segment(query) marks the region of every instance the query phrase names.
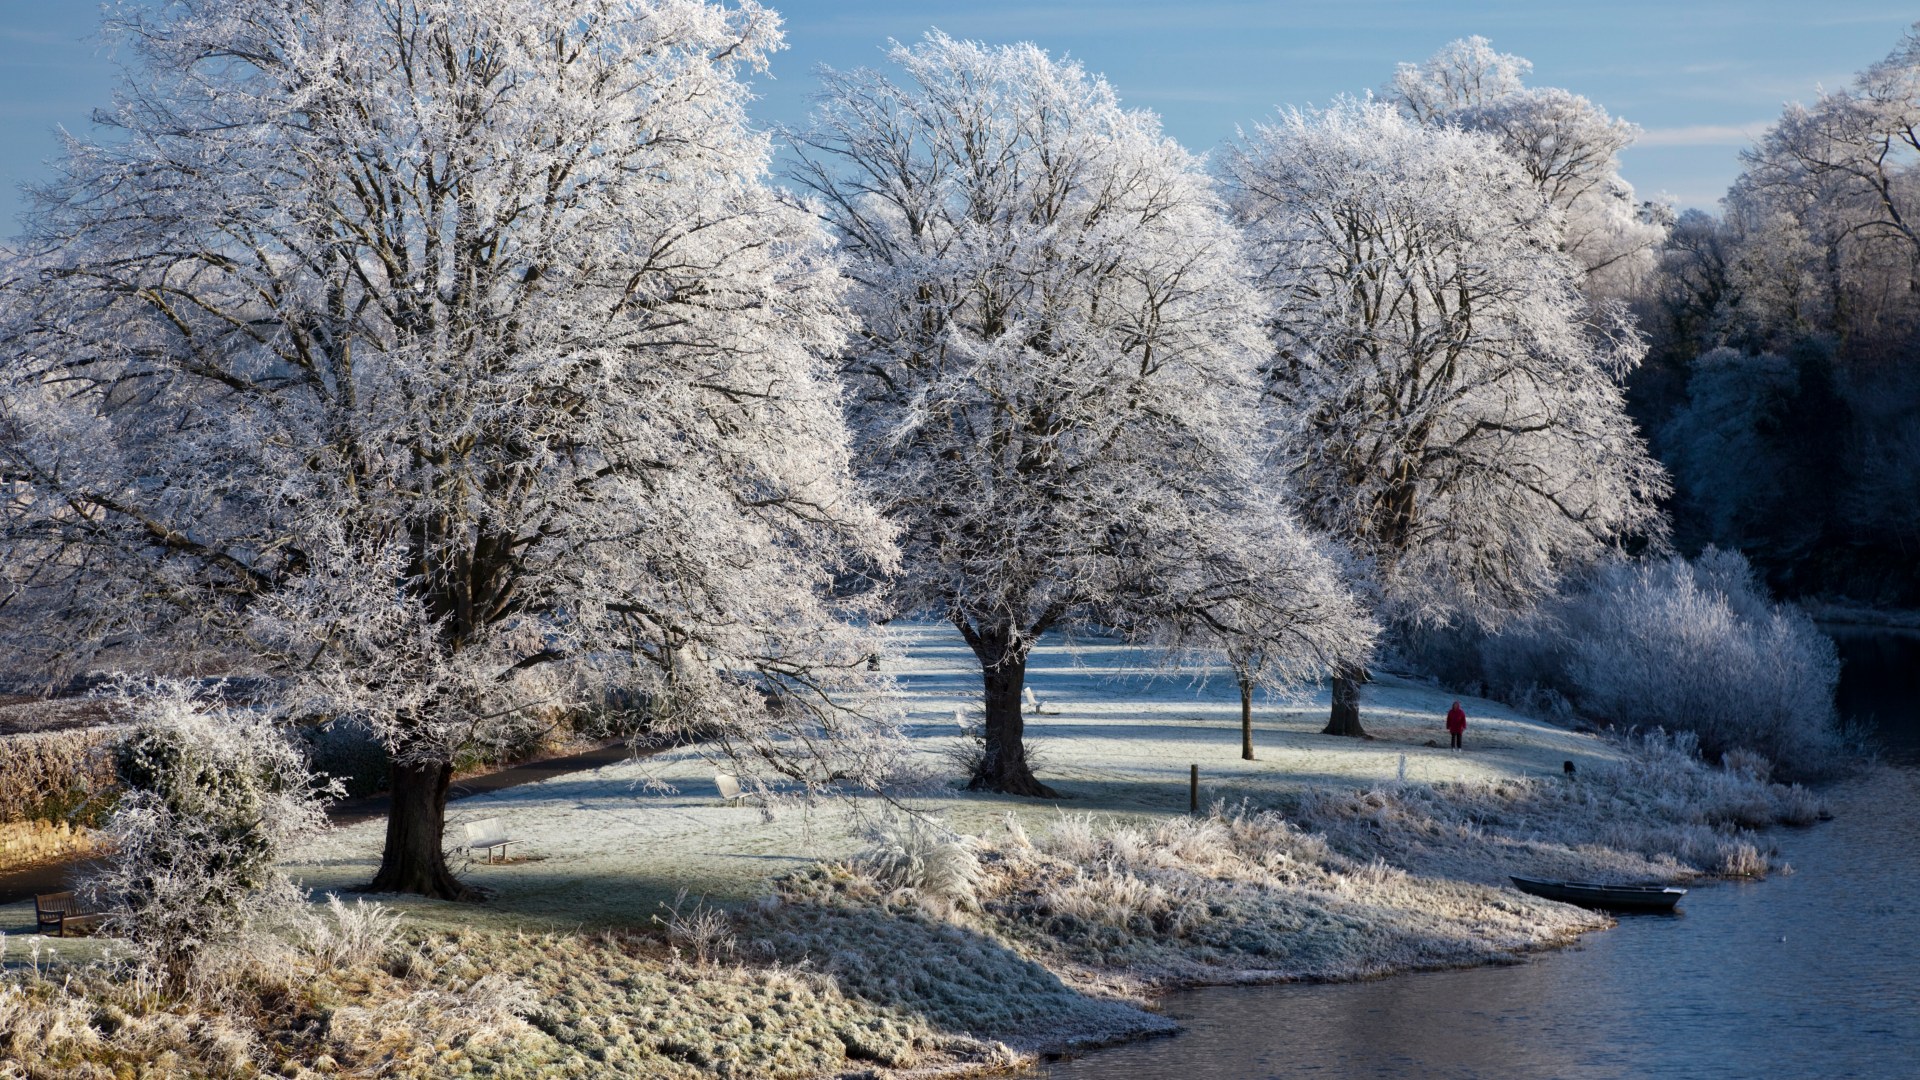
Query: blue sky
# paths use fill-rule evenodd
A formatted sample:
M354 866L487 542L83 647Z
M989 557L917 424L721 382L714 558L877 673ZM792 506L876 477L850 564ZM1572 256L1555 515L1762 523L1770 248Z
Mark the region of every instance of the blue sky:
M847 67L879 63L886 38L914 39L930 27L989 42L1030 40L1107 75L1127 103L1161 113L1169 133L1195 150L1207 150L1283 106L1316 104L1381 86L1398 61L1421 59L1452 38L1478 33L1535 63L1533 83L1566 87L1647 128L1646 138L1623 157L1624 174L1645 195L1666 192L1682 205L1711 208L1738 171L1738 152L1791 100L1809 100L1817 85L1840 86L1858 69L1888 53L1920 8L1870 0L1618 0L1582 3L1517 0L1472 3L1410 0L1204 0L1186 4L1129 0L974 0L970 1L792 0L773 4L785 16L789 48L757 83L761 123L797 122L805 116L816 64ZM0 236L15 233L19 184L45 178L45 162L57 153L54 129L85 130L90 109L107 101L116 74L111 54L96 42L97 5L87 0L0 0Z

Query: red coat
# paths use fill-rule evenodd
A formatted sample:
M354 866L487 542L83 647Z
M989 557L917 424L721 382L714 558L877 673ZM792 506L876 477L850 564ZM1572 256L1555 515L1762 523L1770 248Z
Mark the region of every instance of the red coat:
M1445 725L1447 730L1451 733L1463 733L1466 727L1466 715L1461 707L1456 704L1447 713Z

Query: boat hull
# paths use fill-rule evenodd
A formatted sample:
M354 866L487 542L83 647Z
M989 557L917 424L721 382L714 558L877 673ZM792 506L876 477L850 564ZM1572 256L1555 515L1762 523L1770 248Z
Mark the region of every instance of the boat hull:
M1594 883L1558 881L1511 876L1512 883L1521 891L1545 898L1588 907L1626 911L1671 912L1688 890L1679 887L1662 885L1610 885Z

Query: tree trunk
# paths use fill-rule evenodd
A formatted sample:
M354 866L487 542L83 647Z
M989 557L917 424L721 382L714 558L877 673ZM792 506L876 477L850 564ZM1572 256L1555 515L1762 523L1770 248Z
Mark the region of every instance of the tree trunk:
M1026 647L1012 645L1010 633L1004 633L1001 641L983 636L976 638L976 653L982 660L985 704L984 755L968 786L969 790L985 790L1038 798L1060 798L1059 794L1033 777L1025 755L1022 693L1027 655Z
M1332 701L1330 721L1321 734L1363 738L1367 735L1361 726L1359 712L1359 685L1367 680L1365 670L1349 669L1335 675L1332 680Z
M1241 754L1243 760L1251 761L1255 760L1252 738L1251 705L1252 699L1252 683L1246 672L1239 672L1237 676L1240 694L1242 747Z
M391 805L381 867L365 891L416 894L445 900L470 900L478 895L455 878L445 862L443 844L446 806L452 769L451 761L404 764L396 762L391 768Z

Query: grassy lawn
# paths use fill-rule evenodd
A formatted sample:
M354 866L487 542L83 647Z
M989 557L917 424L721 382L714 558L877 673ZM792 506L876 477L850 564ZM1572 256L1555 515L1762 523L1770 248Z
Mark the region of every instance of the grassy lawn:
M1239 758L1237 690L1225 669L1163 676L1138 649L1099 640L1073 648L1046 642L1035 652L1027 680L1046 712L1028 717L1028 736L1042 777L1069 797L1058 803L966 793L947 752L959 742L955 710L978 710L979 666L951 626L937 624L900 627L900 652L883 665L896 678L910 736L939 781L903 804L938 816L959 832L981 832L1011 813L1031 832L1041 832L1063 812L1103 814L1130 821L1182 816L1187 812L1189 765L1200 765L1203 804L1218 799L1273 805L1312 787L1348 788L1399 779L1422 782L1558 776L1565 759L1584 767L1619 756L1617 747L1473 698L1464 702L1472 720L1464 752L1425 746L1444 741L1443 716L1453 696L1424 683L1383 675L1364 692L1364 722L1375 740L1343 740L1319 735L1328 708L1325 690L1295 701L1255 701L1256 762ZM757 807L723 804L714 783L715 766L694 748L453 802L448 809L450 843L472 819L498 818L521 843L511 864L473 863L462 876L494 893L483 906L394 899L390 901L430 925L486 925L553 930L648 925L653 914L682 888L719 904L740 905L764 896L770 877L859 850L858 826L877 806L780 807L770 822ZM289 869L315 891L346 891L370 879L377 865L384 821L338 829L303 851Z

